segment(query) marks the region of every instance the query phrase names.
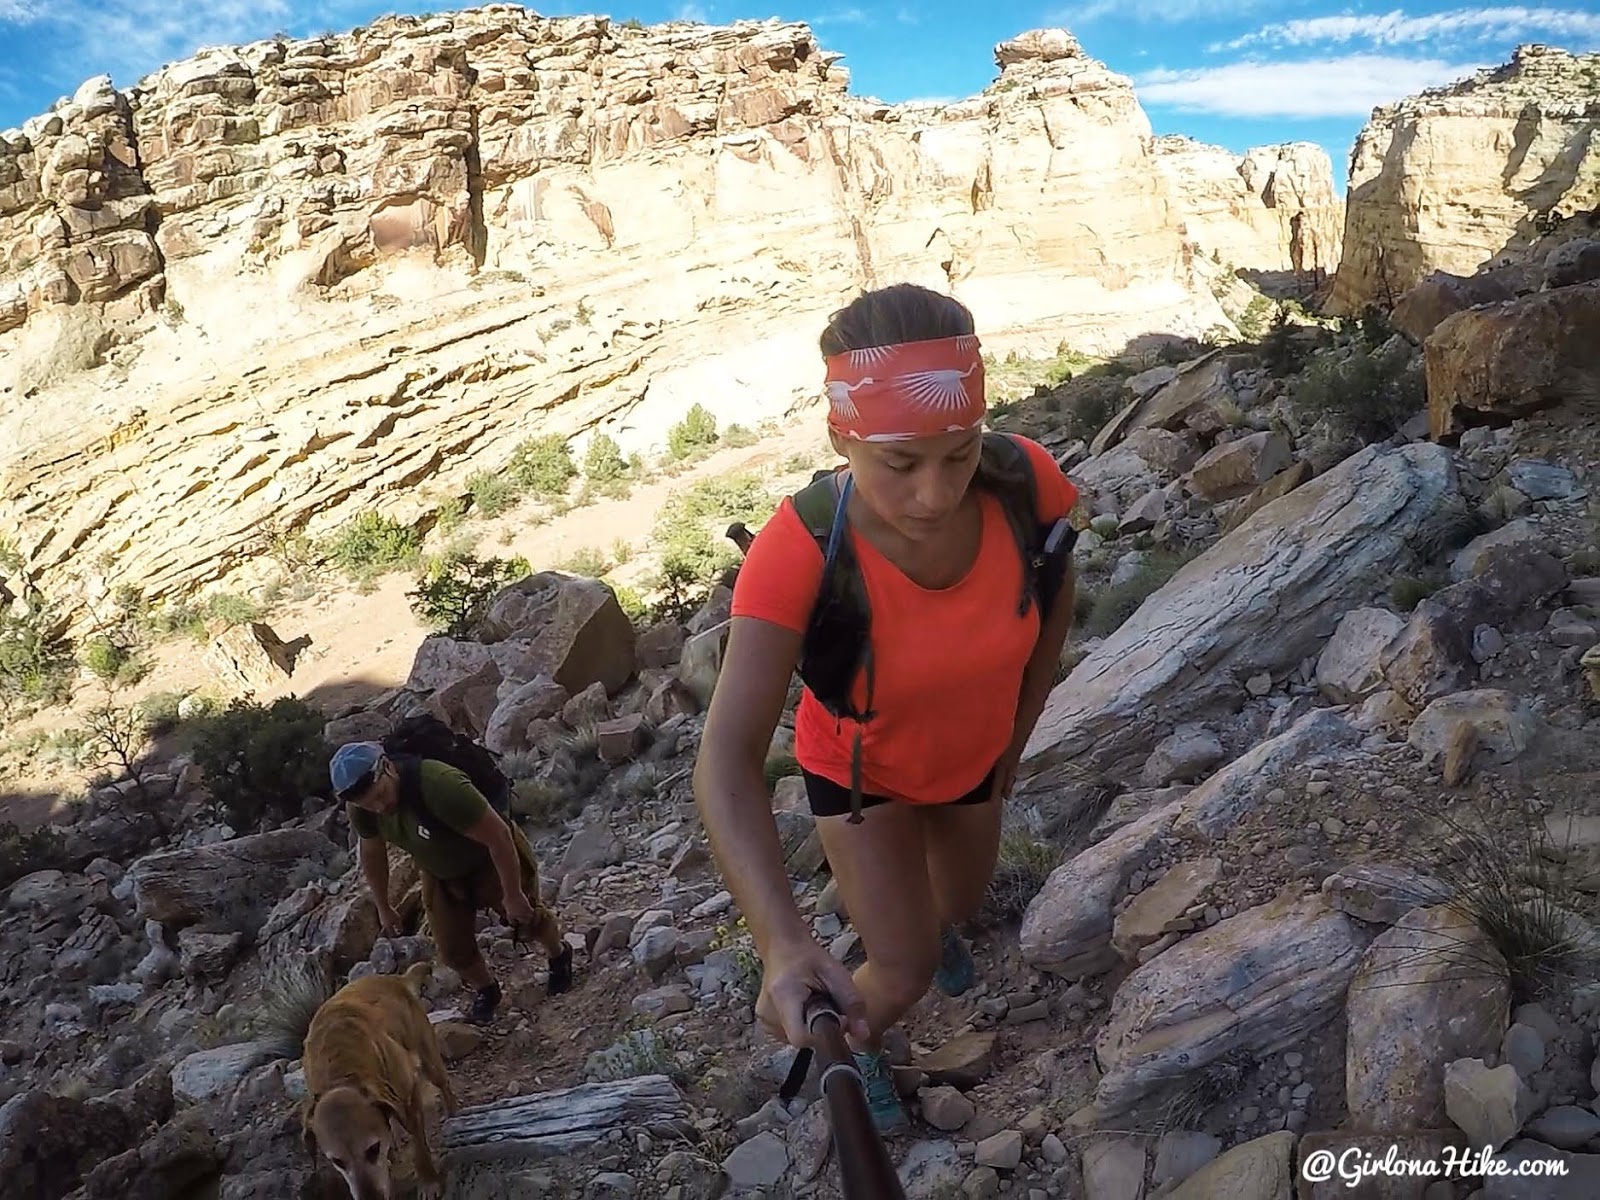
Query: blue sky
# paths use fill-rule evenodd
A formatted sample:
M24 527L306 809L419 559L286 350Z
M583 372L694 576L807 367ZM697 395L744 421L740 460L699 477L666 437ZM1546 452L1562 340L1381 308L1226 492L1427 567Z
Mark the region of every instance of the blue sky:
M988 4L942 0L620 0L612 4L564 0L556 5L529 5L548 16L592 11L652 23L677 17L716 22L773 17L810 22L824 47L844 53L854 91L888 101L969 96L994 78L992 46L1024 29L1059 25L1074 31L1089 53L1132 78L1157 133L1183 133L1236 150L1288 139L1316 141L1329 151L1341 191L1351 142L1373 106L1504 61L1519 42L1536 41L1576 50L1600 49L1600 4L1587 0L1546 7L1431 2L1338 4L1305 0L992 0ZM398 5L349 0L0 0L0 129L18 125L93 74L108 73L119 87L204 45L348 29L386 13L436 10L438 0Z

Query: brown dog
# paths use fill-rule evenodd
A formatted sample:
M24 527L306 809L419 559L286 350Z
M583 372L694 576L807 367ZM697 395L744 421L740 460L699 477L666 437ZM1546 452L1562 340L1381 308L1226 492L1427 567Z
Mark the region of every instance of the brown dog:
M307 1150L315 1155L320 1149L344 1178L354 1200L391 1200L389 1154L395 1139L391 1121L405 1129L413 1144L417 1176L423 1195L438 1196L442 1180L428 1144L422 1105L422 1082L425 1077L442 1095L447 1113L457 1108L433 1028L409 980L390 976L369 976L345 985L319 1008L310 1024L302 1058L308 1091L300 1113Z

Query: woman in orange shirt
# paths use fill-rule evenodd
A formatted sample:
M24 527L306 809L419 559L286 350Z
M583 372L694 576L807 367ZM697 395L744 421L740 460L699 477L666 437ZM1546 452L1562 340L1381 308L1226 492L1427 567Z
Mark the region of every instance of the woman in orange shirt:
M1035 604L1018 606L1022 557L1000 501L975 484L985 412L983 368L971 313L953 298L911 284L865 293L834 315L819 341L826 368L831 443L848 464L837 476L848 537L871 610L871 679L856 678L858 721L833 716L807 687L797 710L795 749L827 859L867 960L853 976L816 940L796 907L783 862L762 769L823 577L824 553L788 498L750 544L735 585L729 636L694 771L697 803L725 881L751 928L764 971L757 1015L769 1032L799 1047L809 1040L802 1013L810 993L823 992L840 1005L878 1127L893 1130L907 1121L881 1049L882 1035L936 983L952 996L971 986L975 966L954 928L981 906L998 852L1002 804L1052 683L1073 608L1070 569L1046 621ZM1043 525L1065 517L1078 495L1042 445L1018 438L1034 474L1037 519Z

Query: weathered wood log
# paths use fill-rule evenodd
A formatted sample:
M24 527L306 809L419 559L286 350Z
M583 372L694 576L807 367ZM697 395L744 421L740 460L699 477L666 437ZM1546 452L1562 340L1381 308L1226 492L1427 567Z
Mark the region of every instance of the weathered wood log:
M666 1075L652 1074L617 1081L594 1083L465 1108L443 1121L443 1152L453 1162L520 1157L544 1157L575 1152L600 1140L612 1131L631 1127L685 1133L689 1130L687 1102L675 1084Z
M325 866L340 848L320 833L305 828L265 832L193 848L153 853L134 862L127 870L138 915L178 927L197 925L207 930L254 935L281 896L289 890L289 870L307 859Z

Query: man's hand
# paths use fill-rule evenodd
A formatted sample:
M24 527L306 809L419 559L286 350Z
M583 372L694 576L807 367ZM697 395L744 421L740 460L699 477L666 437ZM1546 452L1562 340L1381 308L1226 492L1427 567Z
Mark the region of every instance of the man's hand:
M536 920L535 910L524 893L519 890L505 899L504 912L513 929L519 931L531 928Z
M398 914L391 905L382 904L377 907L381 934L387 937L397 937L401 935L401 924Z

